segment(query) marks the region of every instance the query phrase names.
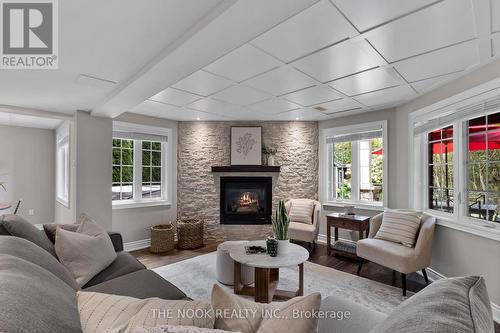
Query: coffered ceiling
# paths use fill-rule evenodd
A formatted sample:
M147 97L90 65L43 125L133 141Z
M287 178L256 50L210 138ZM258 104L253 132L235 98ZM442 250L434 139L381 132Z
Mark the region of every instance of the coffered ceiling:
M500 56L500 0L182 0L137 2L132 0L112 0L99 11L92 10L87 1L75 0L60 7L61 58L59 71L2 71L0 78L0 103L70 113L80 109L92 111L94 115L114 117L124 112L129 112L177 120L322 120L354 113L362 113L399 105L428 92ZM83 75L106 80L106 85L90 85L88 80L79 80ZM108 15L114 17L115 23L111 26L104 18ZM91 27L84 26L82 19L93 23Z

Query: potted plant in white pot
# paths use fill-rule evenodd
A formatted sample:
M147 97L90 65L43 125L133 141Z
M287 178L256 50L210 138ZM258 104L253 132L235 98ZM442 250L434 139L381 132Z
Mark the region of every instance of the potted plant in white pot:
M289 219L285 208L284 201L280 200L277 206L274 214L272 217L272 224L274 236L278 241L278 255L280 254L287 253L289 249L289 244L290 244L288 236Z

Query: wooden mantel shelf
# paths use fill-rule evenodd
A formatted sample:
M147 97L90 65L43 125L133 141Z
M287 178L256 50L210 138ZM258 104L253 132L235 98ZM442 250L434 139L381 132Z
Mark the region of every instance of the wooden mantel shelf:
M272 166L250 165L234 165L232 166L212 166L212 172L276 172L276 173L280 172L280 166Z

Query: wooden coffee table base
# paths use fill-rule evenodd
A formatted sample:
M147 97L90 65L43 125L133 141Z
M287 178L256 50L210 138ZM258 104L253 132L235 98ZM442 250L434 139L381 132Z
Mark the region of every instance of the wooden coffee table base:
M299 264L299 289L296 291L289 291L277 289L279 281L279 268L255 268L255 287L246 286L241 283L241 263L237 262L234 262L234 293L241 295L254 296L255 301L261 303L269 303L275 300L287 300L297 296L303 296L303 287L304 267L303 263Z

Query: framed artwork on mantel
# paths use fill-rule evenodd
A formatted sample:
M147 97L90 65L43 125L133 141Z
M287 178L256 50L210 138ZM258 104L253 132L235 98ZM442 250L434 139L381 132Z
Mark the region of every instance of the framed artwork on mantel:
M262 127L233 126L235 127L231 127L231 165L262 165Z

